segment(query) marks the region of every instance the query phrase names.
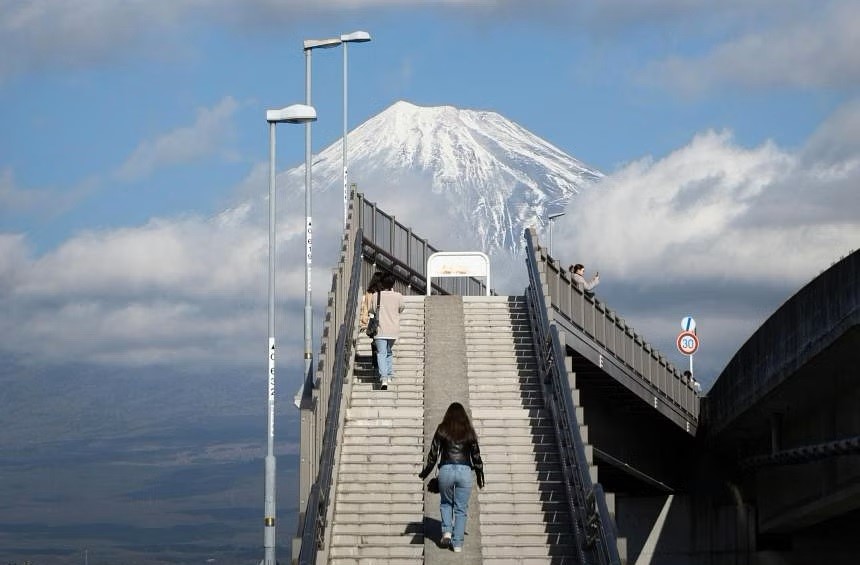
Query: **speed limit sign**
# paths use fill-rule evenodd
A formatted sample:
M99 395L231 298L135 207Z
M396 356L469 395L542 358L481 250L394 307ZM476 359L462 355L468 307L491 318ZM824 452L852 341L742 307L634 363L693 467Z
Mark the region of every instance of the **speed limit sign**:
M699 347L699 341L697 335L690 331L682 331L678 336L676 342L677 348L680 353L687 355L693 355Z

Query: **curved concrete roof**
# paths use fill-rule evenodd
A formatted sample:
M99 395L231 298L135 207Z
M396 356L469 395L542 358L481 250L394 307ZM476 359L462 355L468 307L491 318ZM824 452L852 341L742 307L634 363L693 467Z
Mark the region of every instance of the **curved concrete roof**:
M838 342L843 345L831 349L834 355L839 356L854 349L860 327L860 249L832 266L801 289L768 318L737 352L720 375L709 393L703 409L703 418L711 435L719 434L787 382L808 362ZM805 386L794 387L794 394L803 394Z

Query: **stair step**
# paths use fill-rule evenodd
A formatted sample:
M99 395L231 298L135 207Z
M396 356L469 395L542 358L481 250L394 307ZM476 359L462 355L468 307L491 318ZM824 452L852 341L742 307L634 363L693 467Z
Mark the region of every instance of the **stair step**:
M418 541L414 543L411 541L406 545L378 545L356 546L331 546L329 555L333 558L344 557L374 558L411 557L422 557L424 548L423 543L423 536L417 536ZM415 540L415 537L410 537L410 540Z
M553 557L554 564L556 556L570 556L572 560L576 553L576 544L560 545L520 546L515 546L507 545L484 545L482 548L482 554L485 558L502 557L507 557L511 555L517 555L521 558L526 557Z
M530 524L510 523L487 523L481 522L481 531L482 537L491 536L516 535L563 534L572 534L571 522L557 523L534 523Z
M381 503L381 502L402 504L405 503L419 503L423 504L423 492L406 492L394 493L388 492L384 493L379 492L375 493L341 493L339 497L339 501L353 503Z
M372 562L376 565L423 565L424 562L423 557L401 558L396 558L374 559ZM327 563L327 565L367 565L367 560L363 560L358 558L340 557L336 558L330 558ZM541 563L535 563L533 564L521 564L524 565L544 565Z

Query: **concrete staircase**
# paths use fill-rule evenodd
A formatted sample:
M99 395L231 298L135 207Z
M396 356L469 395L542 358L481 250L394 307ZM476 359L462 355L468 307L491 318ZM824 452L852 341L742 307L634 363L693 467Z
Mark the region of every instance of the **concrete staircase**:
M471 556L467 562L494 565L571 565L579 563L553 424L539 380L524 297L462 297L469 403L485 463L486 488L472 491L478 500L481 553ZM406 307L401 316L401 336L394 348L394 383L386 392L379 389L372 363L370 341L365 335L358 338L353 381L345 390L346 402L345 419L333 488L335 492L333 509L330 513L330 544L325 562L331 565L417 565L425 563L424 516L425 487L417 477L424 456L425 350L424 297L405 297ZM430 562L443 564L458 554L433 551ZM590 446L586 445L592 479L597 481L597 469L592 460ZM607 503L614 514L614 497L607 492ZM587 427L581 426L583 438L587 443ZM584 416L581 407L576 409L581 423ZM626 552L622 550L622 563L626 563Z
M401 315L400 336L394 347L394 381L387 391L379 390L372 363L370 339L363 335L358 339L354 375L346 411L339 465L336 475L336 491L328 563L332 565L418 565L424 562L423 511L423 483L416 477L422 466L424 435L424 296L405 296L405 309Z
M478 492L483 563L498 565L563 565L576 563L576 541L573 534L551 414L545 407L533 349L524 297L463 297L464 317L468 365L469 401L485 464L486 487Z

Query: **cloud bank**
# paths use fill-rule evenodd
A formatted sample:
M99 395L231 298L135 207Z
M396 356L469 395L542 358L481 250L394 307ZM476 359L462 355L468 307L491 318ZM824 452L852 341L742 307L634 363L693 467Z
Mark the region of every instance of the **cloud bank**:
M133 181L144 177L156 170L165 167L188 162L222 152L222 147L229 138L232 131L232 118L239 104L231 97L227 96L212 108L204 108L198 109L195 122L190 126L178 128L155 139L142 142L114 174L115 179L123 181Z
M573 3L562 0L542 0L525 4L516 0L444 0L426 3L421 8L484 28L488 22L532 21L586 35L601 41L631 33L671 34L683 41L706 42L702 55L693 58L671 57L655 60L642 75L672 88L699 92L717 84L741 84L746 86L841 87L854 85L860 77L860 63L854 55L860 48L860 5L850 0L759 0L755 2L731 0L714 4L672 0L589 0ZM183 54L192 55L185 36L195 31L184 24L189 21L215 25L239 35L262 32L279 33L322 16L416 8L412 0L331 0L320 4L296 0L274 3L269 0L250 0L240 3L223 0L152 0L145 2L116 2L109 0L91 0L68 3L49 0L0 0L0 49L8 55L0 60L0 85L15 76L51 69L82 69L116 65L138 57L169 61Z
M602 271L602 294L654 342L686 312L666 311L686 303L697 307L702 328L726 337L711 340L714 367L725 361L751 330L750 307L762 318L803 284L860 243L860 143L843 134L860 120L860 103L843 106L795 153L767 143L751 148L738 145L729 132L703 132L684 146L663 157L639 159L608 175L600 185L575 197L555 227L556 256ZM157 218L141 226L79 233L48 254L34 257L23 234L0 235L0 306L6 314L0 322L2 354L34 363L59 364L72 360L113 366L143 366L254 363L266 335L267 203L258 196L213 217ZM301 326L304 280L302 172L299 168L280 175L278 262L279 328ZM394 186L384 195L368 195L390 213L438 246L446 245L441 212L418 206L411 190ZM341 214L317 214L314 250L314 296L318 315L322 311L340 236ZM339 179L329 179L331 187L315 196L315 210L340 210ZM494 273L497 288L504 292L521 293L519 274ZM286 335L284 349L301 350L298 336ZM260 183L259 166L248 174Z
M819 88L852 89L860 80L860 60L856 55L860 47L860 3L846 1L811 3L795 2L794 10L774 6L775 15L759 27L735 30L722 41L714 43L704 54L694 57L673 56L650 64L642 76L659 77L661 81L687 92L699 93L723 85L739 85L751 88L775 88L786 87L804 89Z
M659 159L642 158L607 176L599 186L574 198L565 215L556 222L554 239L566 247L553 252L568 262L580 262L602 274L598 293L664 352L674 353L673 339L681 316L695 314L706 346L699 354L712 379L757 326L794 292L860 244L860 144L844 131L860 118L860 105L856 102L845 105L819 127L803 148L791 153L769 142L757 147L738 146L729 132L702 132L687 145Z

